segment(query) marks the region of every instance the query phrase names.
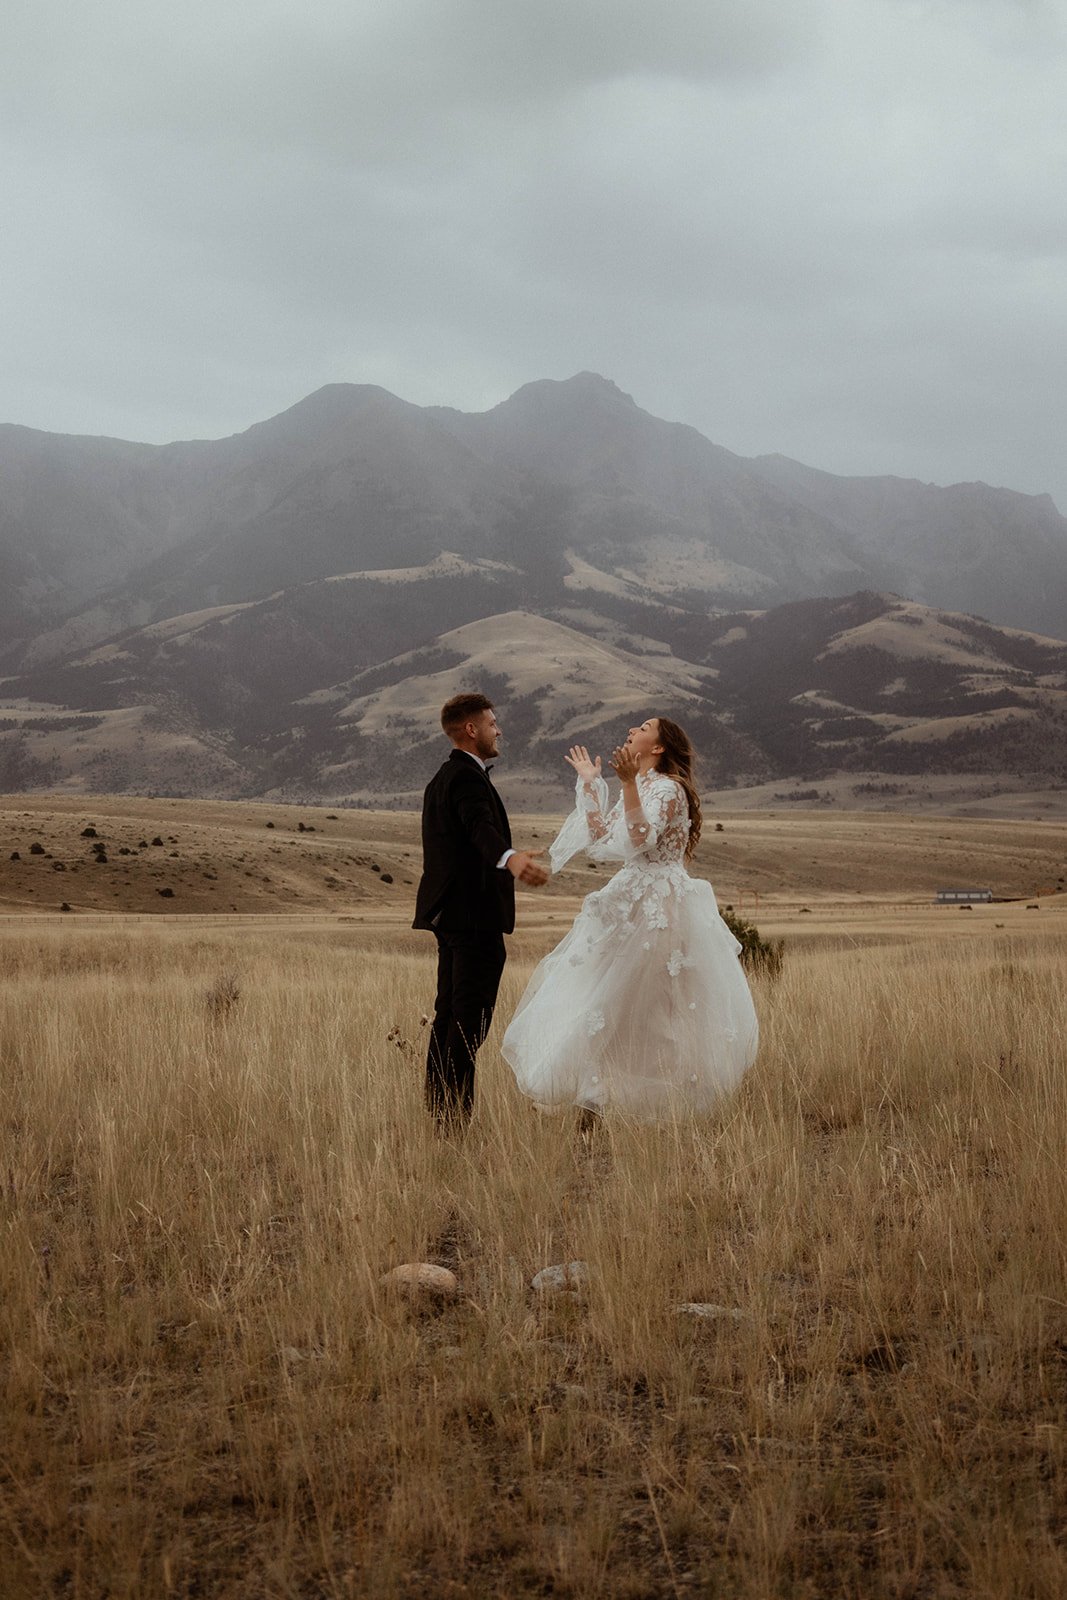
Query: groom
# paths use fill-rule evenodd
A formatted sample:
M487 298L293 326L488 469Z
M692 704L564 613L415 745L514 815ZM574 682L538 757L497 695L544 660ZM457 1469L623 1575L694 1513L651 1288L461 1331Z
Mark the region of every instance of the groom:
M417 893L414 928L433 930L438 946L437 992L426 1067L426 1104L440 1126L466 1126L473 1108L475 1056L489 1028L506 954L503 934L514 931L514 881L541 887L549 874L536 858L543 852L513 850L507 813L491 781L486 763L498 755L499 730L491 701L478 692L454 696L441 710L441 724L454 749L425 789L422 815L423 873Z

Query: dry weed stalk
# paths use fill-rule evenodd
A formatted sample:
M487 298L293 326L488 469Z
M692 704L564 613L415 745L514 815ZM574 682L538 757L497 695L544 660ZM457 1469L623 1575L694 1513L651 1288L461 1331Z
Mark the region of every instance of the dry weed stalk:
M5 1433L0 1501L0 1593L436 1595L461 1582L477 1594L819 1596L1059 1596L1067 1585L1067 1122L1065 941L1053 935L959 943L793 953L778 982L758 987L764 1045L757 1067L716 1119L651 1128L610 1117L593 1152L574 1149L571 1119L533 1116L488 1041L480 1056L477 1121L462 1144L430 1137L417 1075L402 1069L382 1023L433 990L430 959L278 933L241 938L242 1028L218 1030L194 995L238 957L233 942L168 928L96 939L67 925L53 937L5 933L0 998L0 1172L6 1173L0 1277ZM441 1257L460 1277L460 1297L433 1313L386 1297L377 1280L396 1263ZM591 1264L591 1284L579 1299L534 1297L527 1286L539 1267L578 1258ZM675 1314L679 1303L714 1303L738 1314L709 1319ZM498 1015L508 1017L527 969L508 969Z
M408 1038L400 1026L395 1023L386 1035L386 1040L397 1048L407 1061L414 1062L421 1052L418 1044L413 1040ZM419 1027L426 1028L431 1020L427 1013L423 1013L420 1018Z

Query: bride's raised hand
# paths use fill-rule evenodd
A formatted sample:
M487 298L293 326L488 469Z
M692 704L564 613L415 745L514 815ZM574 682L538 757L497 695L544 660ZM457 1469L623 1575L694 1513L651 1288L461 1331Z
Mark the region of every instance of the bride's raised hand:
M617 747L610 759L609 763L621 782L625 783L636 778L640 769L638 759L628 746Z
M591 759L585 746L575 745L564 758L574 769L578 777L586 782L591 782L601 775L601 760L598 755L595 760Z

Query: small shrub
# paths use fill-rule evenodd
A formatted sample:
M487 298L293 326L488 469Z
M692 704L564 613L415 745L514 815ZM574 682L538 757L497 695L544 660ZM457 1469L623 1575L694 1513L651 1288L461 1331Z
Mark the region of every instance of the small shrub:
M750 972L774 978L780 976L784 951L784 941L772 941L763 939L754 923L747 922L733 911L732 907L728 907L721 914L725 923L741 945L740 958L742 965Z
M808 789L794 789L788 792L774 794L774 799L778 801L800 802L817 801L821 798L820 793L816 788Z
M241 997L240 977L236 972L230 971L218 975L206 993L206 1003L209 1014L216 1019L220 1019L230 1014L238 1003Z

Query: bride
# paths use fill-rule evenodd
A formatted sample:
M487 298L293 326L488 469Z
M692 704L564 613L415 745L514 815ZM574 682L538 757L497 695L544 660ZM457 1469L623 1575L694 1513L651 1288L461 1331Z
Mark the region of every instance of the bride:
M692 749L682 728L665 718L651 718L633 729L609 762L622 784L621 797L610 810L600 761L577 744L566 758L577 775L576 806L551 847L552 868L557 871L583 846L595 862L622 860L623 865L605 886L585 899L570 933L538 965L500 1045L522 1091L542 1106L576 1105L595 1115L611 1105L644 1118L708 1109L739 1080L757 1052L757 1023L751 996L738 959L740 947L720 917L710 883L689 877L687 867L701 831L700 801L692 782Z

